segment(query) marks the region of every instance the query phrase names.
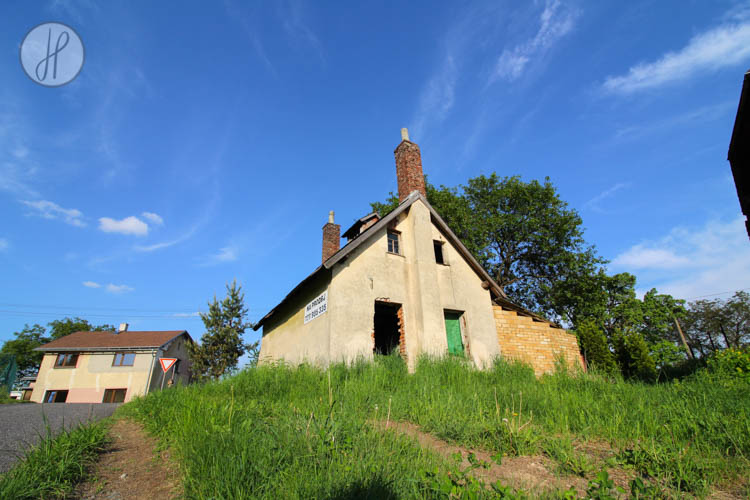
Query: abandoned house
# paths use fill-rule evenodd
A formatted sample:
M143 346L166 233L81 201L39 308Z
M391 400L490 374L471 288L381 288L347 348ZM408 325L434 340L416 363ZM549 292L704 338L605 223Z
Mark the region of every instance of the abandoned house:
M325 366L329 363L367 358L398 350L412 372L420 355L441 356L447 354L468 357L478 368L488 367L496 357L516 358L531 364L537 374L553 370L557 357L563 357L570 366L582 364L576 337L512 303L451 230L427 200L420 150L417 144L410 141L406 129L402 129L402 140L395 151L399 206L382 218L375 212L362 217L341 235L332 211L323 229L322 264L298 285L255 325L263 330L259 362L283 361L293 364L307 362ZM348 242L340 247L342 235Z

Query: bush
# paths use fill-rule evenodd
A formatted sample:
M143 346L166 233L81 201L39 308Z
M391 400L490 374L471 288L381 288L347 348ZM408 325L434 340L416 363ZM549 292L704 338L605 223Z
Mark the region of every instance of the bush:
M750 347L738 348L730 348L714 353L707 361L707 366L709 371L714 374L730 378L736 378L750 382Z

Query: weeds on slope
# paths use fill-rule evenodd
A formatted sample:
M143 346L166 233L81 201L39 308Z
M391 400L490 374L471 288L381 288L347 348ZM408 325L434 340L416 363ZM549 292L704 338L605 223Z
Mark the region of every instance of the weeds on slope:
M64 430L54 437L48 425L46 429L46 433L38 444L29 450L18 464L8 472L0 476L0 499L16 499L65 498L73 489L74 485L84 478L89 467L104 449L109 441L107 424L100 422L82 425L72 430Z
M415 374L408 374L401 358L390 356L371 362L333 365L326 372L310 366L260 366L218 383L177 388L150 395L122 407L120 411L133 416L175 448L182 462L186 493L192 498L350 497L395 498L442 497L434 483L446 480L424 475L425 471L446 470L444 461L405 438L378 431L367 422L388 419L410 421L441 439L510 456L545 452L560 463L563 471L587 477L606 464L595 464L570 448L571 440L593 439L609 441L614 451L611 462L636 470L644 479L665 485L677 492L687 491L701 496L717 483L741 481L750 455L750 395L745 386L718 386L697 376L686 382L649 385L562 372L539 379L524 365L498 361L490 370L478 371L460 359L420 359Z

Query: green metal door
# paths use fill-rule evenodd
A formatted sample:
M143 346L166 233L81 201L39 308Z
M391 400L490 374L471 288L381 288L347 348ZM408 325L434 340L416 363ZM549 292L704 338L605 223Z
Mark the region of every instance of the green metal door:
M448 347L449 354L462 356L464 353L464 347L462 341L460 325L459 321L460 315L459 313L449 312L444 312Z

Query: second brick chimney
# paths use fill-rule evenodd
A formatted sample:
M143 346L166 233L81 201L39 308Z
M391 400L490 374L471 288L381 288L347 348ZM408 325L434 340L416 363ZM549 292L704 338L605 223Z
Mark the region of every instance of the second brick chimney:
M396 166L398 186L399 202L401 202L409 196L414 190L419 191L422 195L426 197L425 184L421 158L421 153L418 145L409 140L408 131L405 127L401 129L402 141L394 151L396 162Z
M328 222L323 227L322 263L323 263L340 249L340 225L334 223L334 211L330 211Z

